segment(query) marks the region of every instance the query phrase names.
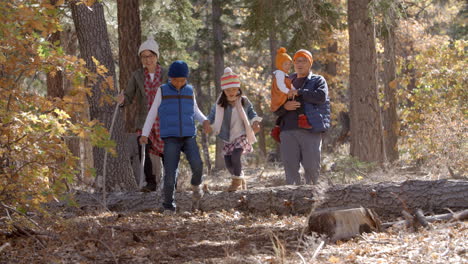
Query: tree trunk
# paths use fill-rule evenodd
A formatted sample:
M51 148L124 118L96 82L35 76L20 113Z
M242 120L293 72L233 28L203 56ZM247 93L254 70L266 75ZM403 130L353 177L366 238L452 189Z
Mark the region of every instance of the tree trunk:
M276 67L275 60L278 47L278 42L276 34L276 30L272 28L269 32L269 43L271 62L271 68L269 72L271 74L275 71Z
M398 217L405 206L410 210L421 209L427 214L447 212L447 208L454 211L468 209L468 181L441 180L429 181L410 180L402 182L388 182L369 185L358 184L345 186L339 185L326 188L312 185L292 186L283 186L232 192L211 192L204 195L200 203L200 210L207 211L228 210L233 209L255 213L298 214L309 214L312 208L321 209L342 209L362 207L372 209L383 219ZM119 211L128 210L132 211L153 210L159 208L161 199L156 192L148 193L115 193L110 195L108 199L109 209ZM177 204L180 211L191 210L191 192L178 192L176 196ZM79 193L76 198L81 207L97 207L94 197L100 194Z
M47 93L48 97L55 98L55 97L62 98L63 98L64 94L63 83L63 75L61 70L57 69L56 71L48 73L47 76ZM49 41L52 43L56 43L54 42L60 41L60 33L61 32L57 31L50 36Z
M259 132L257 133L258 141L258 146L261 153L260 154L263 161L265 159L267 154L266 151L266 145L265 130L263 126L261 126L261 128ZM255 109L258 115L259 116L264 118L264 112L262 106L262 101L265 99L262 97L257 96L256 101L256 107Z
M224 57L223 40L222 21L221 23L222 7L221 9L222 1L220 0L212 0L212 12L213 34L214 63L215 81L216 93L214 94L219 94L221 91L221 77L224 71ZM215 169L222 169L225 167L224 163L224 159L222 153L223 144L222 140L216 138L216 148L215 165ZM214 97L217 98L217 95Z
M79 43L81 57L85 60L88 68L96 72L96 67L92 58L96 59L108 69L107 76L115 78L115 68L113 59L105 21L103 7L100 2L96 2L89 8L83 4L77 5L75 1L71 1L70 5ZM116 148L117 156L108 155L106 173L107 177L104 177L104 158L105 154L104 149L96 147L93 150L94 163L98 179L105 180L105 184L106 190L131 190L136 188L136 184L133 177L129 161L125 156L125 139L123 119L119 116L115 119L114 130L111 137L116 143ZM90 104L90 118L99 120L108 130L110 128L115 107L114 105L104 104L101 101L105 95L115 97L118 92L115 86L107 88L103 77L99 77L98 82L92 86L92 96L88 97Z
M47 95L52 98L58 97L59 98L63 98L64 94L63 81L63 74L61 70L57 69L55 71L47 74ZM60 43L60 31L56 31L50 36L49 41L51 43L58 48L61 44ZM58 0L50 0L50 5L55 5L57 1Z
M376 73L377 66L376 59L375 38L373 21L370 19L368 7L370 0L350 0L348 3L348 11L350 67L350 106L351 128L351 139L350 154L363 161L383 163L385 159L385 154L383 149L382 126L381 116L378 95Z
M276 54L278 47L278 42L277 37L275 33L276 31L272 29L271 29L269 33L269 43L271 62L271 68L269 77L272 79L272 74L276 68L275 62ZM275 153L276 161L281 161L280 146L280 144L274 140L273 140L275 147ZM273 118L276 119L276 115L273 114ZM275 125L274 123L273 126Z
M337 59L338 45L337 41L333 41L332 43L328 44L327 51L328 54L334 56L332 58L328 57L325 65L325 69L327 82L329 90L329 95L331 99L338 101L342 99L338 97L338 93L336 87L337 63ZM335 150L338 136L339 122L334 122L328 132L323 134L322 141L322 150L325 152L332 152Z
M384 136L384 141L387 160L391 162L399 159L399 156L397 143L399 131L399 125L397 111L397 96L396 94L398 87L396 79L395 44L395 30L390 24L388 30L384 36L384 100L383 114Z
M202 79L201 72L199 69L192 72L192 79L195 85L197 103L202 112L208 113L202 110L207 109L210 111L210 106L206 104L210 101L208 96L206 95L201 88L202 86ZM204 160L204 165L207 169L207 174L210 175L212 167L211 162L209 155L209 146L208 135L203 132L201 134L201 141L202 149ZM199 60L199 65L203 65L204 62L201 56ZM201 49L196 43L195 50L198 51Z
M137 55L139 47L141 43L141 33L139 5L139 0L117 0L118 23L119 45L119 84L120 90L125 90L132 73L140 67L141 65L138 55ZM136 131L130 131L134 126L134 114L136 111L136 103L133 102L124 108L125 114L125 128L127 132L133 133Z

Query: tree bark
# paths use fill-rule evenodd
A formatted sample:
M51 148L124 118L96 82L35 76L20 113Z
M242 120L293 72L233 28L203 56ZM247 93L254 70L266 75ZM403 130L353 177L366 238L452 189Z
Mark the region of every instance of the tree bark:
M405 207L411 210L422 209L427 214L447 212L447 208L456 211L468 209L468 181L439 180L431 181L410 180L402 182L389 182L367 185L362 184L333 186L326 188L315 185L289 186L283 186L232 192L211 192L204 195L200 202L200 210L207 211L228 210L233 209L255 213L296 214L309 214L312 208L321 209L339 209L356 208L360 206L374 210L383 219L401 216L401 212ZM108 201L109 209L117 211L134 211L153 210L159 208L162 201L160 196L155 192L150 193L130 192L128 193L114 193L109 196ZM177 192L176 197L177 205L180 211L186 211L191 209L191 192ZM95 197L99 197L98 194L78 193L76 197L81 207L97 207Z
M383 115L384 137L384 141L387 160L391 162L398 160L399 156L397 143L399 132L399 124L397 112L397 96L396 94L398 87L396 79L395 44L396 39L394 26L390 25L384 37L384 100Z
M258 140L258 149L259 149L261 153L260 154L263 161L265 159L267 155L266 150L266 145L265 130L263 125L262 125L260 130L257 134ZM262 102L264 98L259 96L259 97L256 98L256 107L255 109L258 115L259 116L263 118L265 117L264 112L262 106L263 105Z
M83 4L76 4L76 1L72 1L70 5L79 43L81 57L86 61L87 67L96 72L96 66L92 59L93 57L108 69L107 76L115 78L115 68L108 36L106 23L102 4L98 1L88 8ZM116 147L117 157L110 155L108 157L106 172L107 177L105 186L107 190L132 190L136 188L136 184L133 177L129 161L125 156L125 139L123 119L118 116L115 121L114 130L111 137L116 143ZM118 92L116 87L106 87L104 77L99 77L97 83L92 85L92 96L88 97L90 104L90 118L99 120L108 130L110 128L115 107L114 105L102 103L101 101L105 95L115 97ZM97 178L103 180L104 170L103 166L105 153L103 148L94 147L93 152L94 162Z
M337 61L338 44L337 41L333 41L332 43L328 44L327 51L328 54L334 54L333 58L328 57L325 66L325 70L326 74L325 77L327 81L328 86L330 99L338 101L343 98L339 98L337 89L336 89ZM323 134L322 139L322 150L329 153L334 151L337 143L339 123L337 122L333 122L328 132Z
M47 95L52 98L56 97L61 98L63 98L64 94L65 94L63 86L63 74L61 70L57 69L56 71L48 73L47 76ZM61 41L60 34L61 36L60 31L55 31L57 32L52 33L50 37L49 38L49 42L53 45L57 47L60 47L60 39ZM56 5L57 0L50 0L50 4L52 5Z
M134 71L138 69L141 65L138 55L138 50L141 43L141 28L139 6L139 0L117 0L118 23L119 45L119 84L120 90L124 90L127 86L128 81ZM128 104L124 109L125 113L125 128L128 133L133 133L136 131L130 131L134 126L134 114L136 111L136 103Z
M276 27L269 29L269 44L270 52L271 64L271 68L269 72L272 73L275 71L276 67L276 65L275 60L278 47L278 42L276 34ZM275 23L276 26L276 21L274 21Z
M278 40L276 34L276 30L272 29L270 29L269 34L269 47L270 49L271 67L269 78L272 79L272 73L275 71L276 67L275 62L276 54L278 47ZM280 144L274 140L273 140L275 147L275 160L280 161L281 161L280 146ZM273 118L275 119L277 118L273 113ZM276 19L274 22L274 26L276 26ZM273 124L273 128L275 126L274 122ZM271 129L268 131L269 133L272 128L268 128ZM265 127L261 128L265 130Z
M223 32L221 19L222 11L221 4L222 6L222 0L212 0L212 12L213 34L214 63L215 81L216 93L214 94L219 94L221 91L221 77L224 71L224 59L223 36ZM216 138L216 146L215 165L215 169L222 169L225 167L224 163L224 159L222 153L223 144L222 140ZM214 97L217 98L217 96Z
M199 106L202 112L208 113L210 111L210 107L208 103L206 103L210 101L208 96L203 92L202 85L202 79L200 70L194 70L192 73L193 78L191 79L194 81L195 85L197 103ZM201 141L202 149L204 160L204 165L207 169L207 174L210 175L212 168L211 161L209 155L209 146L208 135L203 132L201 134ZM204 62L201 56L199 60L199 65L203 65ZM195 50L199 51L201 48L196 44ZM208 111L203 111L204 109L208 109Z
M385 154L383 148L383 140L381 114L378 97L376 71L377 67L375 43L375 31L373 22L369 16L368 6L371 0L350 0L348 3L348 11L350 67L350 106L351 128L351 140L350 153L361 160L368 162L377 162L381 164L385 161Z
M63 75L62 71L57 69L56 71L48 73L47 76L47 93L48 97L55 98L55 97L62 98L63 98L64 94L63 83ZM50 36L49 41L52 43L56 43L54 42L60 41L60 33L61 32L57 31ZM60 46L60 43L59 45L56 46Z

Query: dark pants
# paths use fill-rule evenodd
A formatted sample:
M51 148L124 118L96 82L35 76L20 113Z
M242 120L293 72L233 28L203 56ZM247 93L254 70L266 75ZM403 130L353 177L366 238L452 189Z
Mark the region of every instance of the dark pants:
M151 190L154 191L156 190L156 182L155 175L153 175L153 171L152 164L149 151L152 145L150 140L148 138L148 143L145 148L145 156L144 171L146 183L146 187ZM139 142L139 138L142 136L138 136L137 139L138 148L140 161L141 163L142 155L141 150L141 146Z
M241 156L243 152L243 148L235 148L231 154L232 155L225 155L224 158L226 167L231 174L231 175L239 177L241 176L242 171Z
M177 182L178 171L178 167L180 159L180 153L184 152L187 159L190 165L192 172L191 185L197 186L201 184L202 180L203 166L195 136L193 137L173 137L163 138L164 144L164 195L163 208L171 210L175 210L176 206L175 201L175 190Z
M299 116L300 115L305 114L304 103L303 97L301 96L296 96L294 99L294 101L296 101L300 103L300 107L295 110ZM275 121L275 125L277 126L281 126L281 121L282 121L281 117L278 117ZM288 99L288 101L293 101L293 99Z

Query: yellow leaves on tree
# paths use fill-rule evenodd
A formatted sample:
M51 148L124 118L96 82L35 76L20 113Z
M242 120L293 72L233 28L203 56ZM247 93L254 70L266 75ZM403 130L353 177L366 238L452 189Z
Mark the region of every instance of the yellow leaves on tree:
M83 120L80 116L84 112L86 104L86 96L91 94L89 84L97 80L96 75L88 70L84 61L73 56L64 55L61 49L46 39L53 33L60 30L57 6L63 5L65 1L58 1L55 6L49 4L49 1L31 0L27 1L4 1L0 9L0 34L0 200L18 208L31 208L59 194L73 178L76 173L76 159L71 153L65 143L64 139L74 136L90 138L94 145L112 148L115 144L110 141L107 130L96 121ZM63 76L72 83L72 91L63 98L48 98L29 90L24 80L32 80L38 72L53 73L61 71ZM95 60L99 74L105 75L107 70ZM106 80L106 86L113 85L113 80ZM86 79L88 86L84 85Z
M466 142L466 128L468 124L468 107L466 103L468 99L466 65L466 53L468 41L460 40L452 42L446 40L426 50L421 50L411 63L419 72L416 84L416 88L402 95L409 99L411 103L400 112L403 126L408 128L405 132L406 139L404 143L409 146L410 154L413 158L424 160L439 167L451 166L458 171L466 171L468 156L468 146ZM410 83L407 79L401 83Z

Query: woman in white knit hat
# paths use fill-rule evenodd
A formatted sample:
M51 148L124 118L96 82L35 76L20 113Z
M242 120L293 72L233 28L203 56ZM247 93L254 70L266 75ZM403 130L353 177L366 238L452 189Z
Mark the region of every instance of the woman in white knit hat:
M213 129L217 136L224 141L223 153L226 167L232 176L232 181L228 191L234 191L247 188L242 170L241 155L253 151L252 146L256 141L255 135L260 129L260 123L262 118L258 117L251 103L242 93L239 76L234 73L231 68L227 67L221 79L221 86L222 92L212 108L208 118L213 127Z
M123 94L119 95L118 100L121 106L127 106L131 104L135 101L136 107L133 113L134 125L131 129L131 133L135 133L133 137L130 137L132 146L129 148L135 150L130 155L131 160L136 163L136 158L134 154L139 155L141 160L141 149L139 143L139 138L148 112L161 85L167 82L166 73L158 62L159 58L159 45L152 37L148 37L148 39L140 45L138 52L142 67L137 70L133 73ZM161 159L164 147L164 144L159 135L159 121L157 119L149 136L149 143L145 149L145 156L150 158L145 159L144 169L146 185L141 191L156 191L156 185L160 183L161 175ZM139 150L136 154L136 148Z

